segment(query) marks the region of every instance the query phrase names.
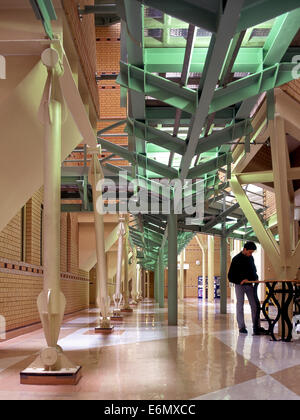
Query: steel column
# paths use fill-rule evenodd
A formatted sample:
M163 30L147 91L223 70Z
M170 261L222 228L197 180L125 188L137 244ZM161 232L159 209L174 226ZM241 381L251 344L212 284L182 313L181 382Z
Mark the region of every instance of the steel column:
M173 213L175 212L173 207L168 217L168 325L177 325L178 321L178 297L177 288L178 287L177 270L177 215Z

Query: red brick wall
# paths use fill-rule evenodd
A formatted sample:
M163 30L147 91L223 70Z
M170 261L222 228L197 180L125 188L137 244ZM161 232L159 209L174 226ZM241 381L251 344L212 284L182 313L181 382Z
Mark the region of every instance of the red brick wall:
M26 203L26 256L25 261L30 264L36 265L40 265L41 261L41 208L43 201L43 187Z
M79 240L78 233L78 222L76 213L68 213L67 225L68 229L67 230L67 272L78 275L79 248L78 247Z
M16 261L20 261L21 255L21 210L18 213L3 230L0 234L0 257L11 260Z
M63 6L71 31L76 49L77 49L81 64L89 89L97 114L99 114L99 100L95 76L96 70L96 54L95 31L94 14L84 15L81 21L78 14L78 5L82 9L87 5L94 5L94 0L80 0L76 1L72 0L63 0Z
M185 253L185 264L189 264L189 269L185 271L184 279L185 289L185 297L198 297L198 276L202 276L202 252L195 238L194 238L189 244L186 248ZM214 257L214 276L220 276L220 237L215 236ZM165 270L165 297L167 297L168 289L167 274L167 270ZM230 253L230 247L228 243L227 270L229 267L231 262ZM207 263L207 251L206 254L206 275L208 274ZM197 260L200 261L200 265L195 264ZM202 237L206 239L206 234Z
M276 212L276 208L275 193L267 190L266 189L265 194L264 204L268 207L265 212L265 218L267 219L271 216Z
M43 200L43 193L41 188L26 204L26 255L25 262L21 260L22 227L21 218L21 211L16 215L0 234L0 315L5 317L7 330L23 327L40 321L37 306L37 298L43 287L43 272L40 262L41 215L40 211ZM62 274L61 287L67 301L65 315L89 307L89 286L88 273L78 269L78 224L76 215L61 214L61 270Z
M298 78L297 80L293 80L290 82L282 86L281 89L284 91L293 98L299 102L300 102L300 81Z

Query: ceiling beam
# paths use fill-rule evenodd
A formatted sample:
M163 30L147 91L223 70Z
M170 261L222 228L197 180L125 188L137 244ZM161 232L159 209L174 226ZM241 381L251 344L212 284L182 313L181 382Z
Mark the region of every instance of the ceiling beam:
M197 4L192 3L188 1L182 0L177 0L175 3L174 0L137 0L142 3L153 8L160 10L167 14L194 25L205 29L211 32L216 32L217 28L217 23L218 15L205 7L205 3L201 0L197 0Z

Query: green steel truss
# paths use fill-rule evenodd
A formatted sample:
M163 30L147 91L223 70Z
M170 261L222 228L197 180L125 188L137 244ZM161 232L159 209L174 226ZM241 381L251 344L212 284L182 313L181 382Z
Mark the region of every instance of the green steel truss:
M128 161L127 180L144 180L149 190L149 201L153 193L163 198L158 183L153 191L153 184L160 179L201 179L204 184L205 209L203 222L191 226L186 224L186 214L178 215L178 253L185 247L197 232L243 239L256 239L249 223L236 202L227 200L232 158L231 153L233 143L242 138L247 152L250 141L254 141L251 113L260 95L293 80L293 57L300 54L300 48L290 46L300 27L300 0L246 0L242 1L200 0L195 1L181 0L118 0L123 28L120 73L117 80L122 88L122 104L127 90L128 115L126 131L128 138L128 149L102 138L104 131L98 132L98 141L105 150ZM134 215L130 225L130 238L132 245L138 248L138 260L145 268L154 269L159 257L163 252L163 262L167 265L167 216L161 212L153 214ZM117 176L121 168L113 165L108 158L103 164L104 170ZM256 211L262 218L265 209L262 204ZM85 209L91 209L93 203L85 203ZM117 124L105 129L109 133ZM194 39L188 36L194 30Z

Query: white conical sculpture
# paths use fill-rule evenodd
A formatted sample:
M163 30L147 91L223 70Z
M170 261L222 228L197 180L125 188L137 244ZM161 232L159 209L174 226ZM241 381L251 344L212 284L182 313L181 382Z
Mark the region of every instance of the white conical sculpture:
M133 266L132 273L132 290L131 295L132 293L132 299L131 304L136 305L138 301L138 297L137 272L137 249L135 248L132 249L133 254L133 258L132 262Z
M99 323L99 327L96 328L96 332L111 332L113 329L110 318L110 298L107 292L107 266L105 249L104 226L103 214L102 181L104 177L98 156L99 152L99 148L91 149L88 152L92 154L92 158L89 175L92 186L94 209L95 229L96 239L96 244L97 264L96 268L97 284L97 291L96 302L100 310Z
M125 237L123 247L124 270L124 274L123 293L123 306L121 310L124 312L131 312L134 310L130 307L129 303L128 276L128 263L129 235L129 230L128 226L129 218L127 214L125 217L126 224L125 222Z
M39 118L44 126L44 208L43 231L43 262L44 274L43 289L38 298L37 304L47 344L46 348L42 349L37 359L26 369L21 374L21 383L55 383L55 377L66 376L66 371L70 376L74 375L74 383L78 380L78 376L75 378L80 369L67 359L62 350L57 344L66 303L60 284L60 222L61 200L61 128L65 115L64 99L60 87L59 78L64 72L58 52L52 48L48 48L43 53L41 58L48 71L48 75L39 112Z
M139 264L137 264L137 301L141 301L143 299L142 295L141 286L141 268Z
M116 284L116 290L114 295L113 296L113 300L115 305L113 311L115 316L120 316L121 306L123 300L123 296L121 292L121 278L122 268L123 246L123 241L126 233L124 224L125 218L121 215L120 214L119 223L119 228L118 251L117 263Z

